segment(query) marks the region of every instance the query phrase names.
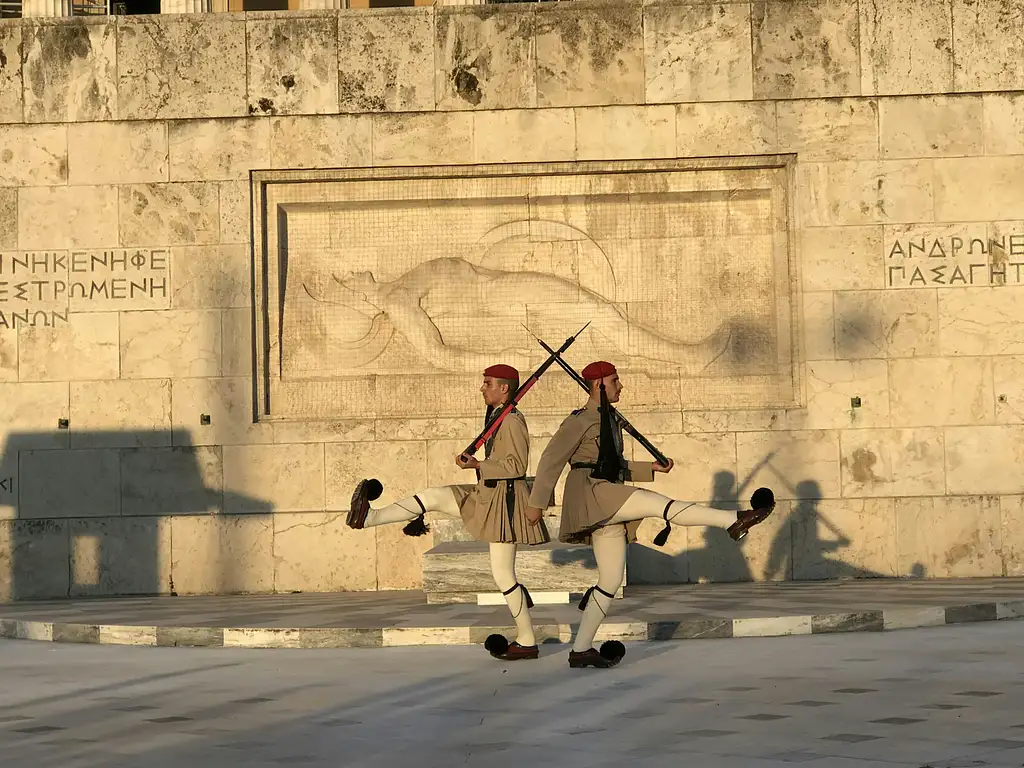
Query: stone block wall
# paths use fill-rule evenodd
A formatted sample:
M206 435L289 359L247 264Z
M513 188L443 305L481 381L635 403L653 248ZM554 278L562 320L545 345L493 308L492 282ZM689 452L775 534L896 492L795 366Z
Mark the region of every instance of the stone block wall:
M782 500L774 517L737 549L719 531L676 533L666 548L633 547L629 581L813 579L855 575L948 577L1020 574L1024 519L1024 322L1024 0L952 0L576 3L0 22L0 545L0 599L108 594L406 589L421 586L420 554L433 542L403 537L398 527L353 533L343 523L354 479L369 473L384 479L389 499L460 478L450 459L477 430L479 417L441 418L416 410L377 419L265 420L255 400L251 171L787 155L793 163L790 262L801 396L791 409L699 410L687 401L685 379L677 405L622 410L678 464L655 488L680 497L728 503L765 484ZM544 414L530 420L535 461L560 420ZM660 526L642 528L647 545Z

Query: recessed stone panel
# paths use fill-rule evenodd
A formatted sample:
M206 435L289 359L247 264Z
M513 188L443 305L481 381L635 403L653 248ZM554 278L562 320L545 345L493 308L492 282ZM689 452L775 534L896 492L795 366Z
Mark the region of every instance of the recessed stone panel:
M794 400L791 297L787 174L778 158L712 163L665 160L431 168L351 169L310 174L310 184L297 183L303 174L258 174L263 193L256 240L270 250L256 256L258 306L257 322L258 385L269 398L269 414L289 419L460 418L479 413L476 378L493 357L532 371L545 355L524 327L555 345L590 321L572 353L583 358L616 358L637 411L679 410L681 389L686 389L688 408L781 406ZM527 152L535 158L559 133L540 129L561 126L562 112L521 112L477 113L476 155L516 157L515 146L498 140L528 125L538 140ZM532 412L548 416L575 407L581 396L570 380L555 379L530 399ZM495 123L487 144L480 139L485 117ZM427 410L410 410L411 402L428 403ZM572 141L572 114L566 109L568 135ZM287 269L279 268L286 248Z
M21 53L23 34L21 26L11 24L0 28L0 60L5 62L0 68L0 123L20 123L23 119L23 87Z
M23 54L25 122L50 123L96 121L118 119L117 86L118 59L116 47L115 25L110 16L92 19L80 18L73 23L39 23L23 26Z
M353 113L370 112L409 112L433 110L435 105L434 80L434 16L417 10L402 11L394 8L384 12L361 9L339 16L337 77L340 111Z
M536 15L537 107L628 104L641 103L644 97L643 34L640 7L633 4L610 5L594 8L568 6L564 7L557 5L539 6Z
M247 113L246 94L246 74L245 21L231 17L218 18L201 14L194 17L185 15L163 16L134 16L117 24L118 118L132 120L243 116Z
M646 100L650 103L697 102L722 102L748 100L753 96L750 21L750 6L745 3L651 3L643 8L646 82Z
M537 52L535 43L536 15L533 9L518 11L482 5L439 7L435 18L436 30L434 63L435 69L435 91L437 107L444 110L531 108L537 106Z
M250 114L320 114L337 112L339 58L344 62L344 54L338 55L338 21L333 15L295 16L290 15L272 19L251 19L246 21L248 110Z
M861 93L874 94L947 93L953 89L953 17L951 0L890 0L860 4Z
M787 0L751 3L751 24L753 44L753 96L758 99L831 97L860 95L860 66L858 6L845 0L821 0L817 2L791 2Z

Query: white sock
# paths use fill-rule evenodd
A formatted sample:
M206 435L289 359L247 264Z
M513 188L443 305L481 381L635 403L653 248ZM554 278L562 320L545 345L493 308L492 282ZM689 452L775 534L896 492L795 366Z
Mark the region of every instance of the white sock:
M522 646L532 646L536 644L532 621L523 589L518 587L512 589L517 583L515 564L517 549L516 543L499 543L491 542L490 547L490 558L493 576L497 587L503 594L517 627L517 642Z
M727 528L737 521L736 512L732 510L715 509L704 505L674 500L666 496L644 489L637 489L626 501L617 513L610 519L609 523L621 523L648 518L664 518L665 507L669 504L668 521L674 526L690 526Z
M395 523L407 523L424 513L416 499L417 496L427 511L441 514L447 517L457 518L461 517L460 509L453 492L448 486L427 489L403 500L369 512L364 523L365 528Z
M621 586L626 562L627 546L626 532L623 525L608 525L598 529L593 533L592 544L598 568L598 577L597 586L610 595L614 595ZM612 599L596 589L591 593L582 617L572 649L577 652L587 651L593 647L594 638L612 603Z

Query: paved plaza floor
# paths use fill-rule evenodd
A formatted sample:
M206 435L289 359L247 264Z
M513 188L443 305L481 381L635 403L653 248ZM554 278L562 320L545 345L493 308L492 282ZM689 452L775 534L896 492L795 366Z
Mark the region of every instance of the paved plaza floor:
M512 633L511 618L505 606L427 605L422 592L357 593L90 599L0 604L0 637L105 644L320 648L413 645L454 645L480 643L492 632ZM1024 578L941 580L876 580L717 584L626 588L625 599L615 601L599 637L629 640L671 640L890 630L1012 618L1024 615ZM581 615L575 602L565 605L537 605L532 613L539 638L563 642L570 639Z
M6 768L220 768L294 765L381 768L667 766L734 768L800 766L846 768L956 768L1024 765L1024 621L1006 621L890 632L662 643L629 643L626 658L613 670L569 670L564 645L545 646L540 660L507 664L493 660L479 647L431 647L306 650L112 647L0 641L0 764Z

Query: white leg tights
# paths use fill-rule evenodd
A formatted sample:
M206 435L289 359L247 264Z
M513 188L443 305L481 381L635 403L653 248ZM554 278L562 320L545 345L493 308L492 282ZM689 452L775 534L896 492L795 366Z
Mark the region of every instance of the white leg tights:
M368 513L364 524L366 528L394 523L407 523L424 513L415 499L418 497L426 511L437 513L450 518L461 518L461 513L454 494L448 486L427 489L400 501L379 509L372 510Z
M517 642L522 646L532 646L536 644L532 621L523 589L519 586L515 572L515 562L518 546L514 543L492 543L490 545L490 560L495 584L504 596L517 627Z
M613 596L622 585L626 561L627 547L626 531L624 525L609 525L596 529L592 534L592 544L598 568L598 578L597 587L591 593L582 617L572 649L577 652L583 652L592 648L595 635L612 604Z
M644 489L639 489L630 495L618 512L607 523L623 523L648 518L658 518L665 519L664 513L667 505L671 504L668 511L667 520L673 525L727 528L737 521L736 511L717 509L693 503L673 500L663 495Z

